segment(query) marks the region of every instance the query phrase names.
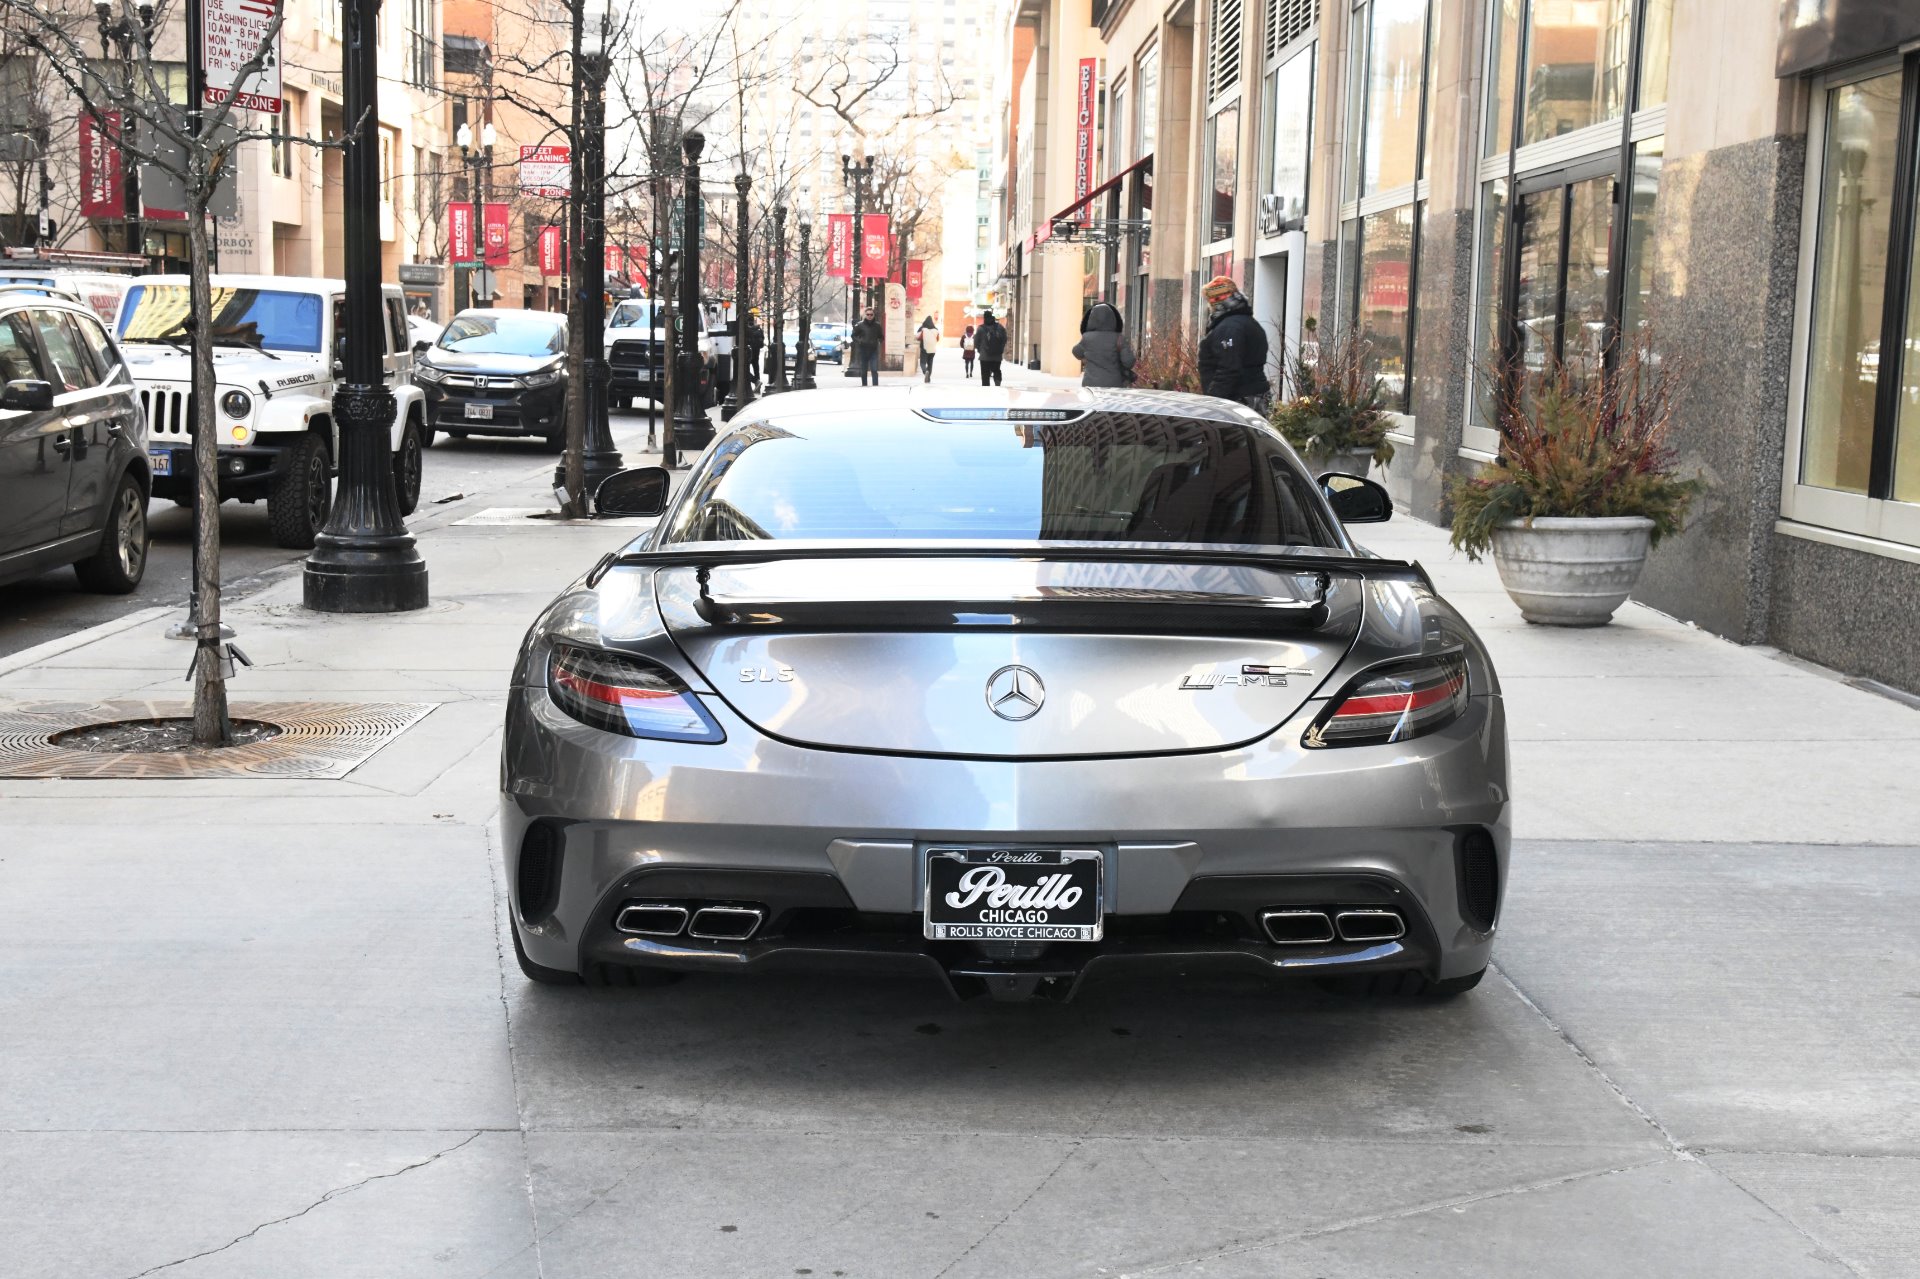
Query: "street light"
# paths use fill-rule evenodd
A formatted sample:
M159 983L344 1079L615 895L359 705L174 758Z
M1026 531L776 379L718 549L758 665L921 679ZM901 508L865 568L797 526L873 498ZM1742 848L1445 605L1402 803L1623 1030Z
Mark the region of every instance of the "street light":
M95 0L94 9L100 32L103 64L110 56L109 41L117 47L125 78L124 87L129 101L135 96L134 63L135 32L141 32L143 47L150 47L155 15L154 5L145 2L137 6L138 26L129 18L112 20L113 6L106 0ZM126 252L144 255L145 248L140 205L138 167L135 155L135 122L131 113L122 111L119 144L122 169L123 212L127 241Z
M700 302L700 187L699 158L704 147L704 135L695 129L682 138L684 162L679 304L674 319L678 341L675 403L670 431L676 462L679 449L702 450L712 437L712 427L701 402L701 357L698 338L703 324Z
M787 208L784 204L776 204L774 210L773 248L774 264L771 279L771 313L772 331L770 337L771 349L776 353L772 383L768 393L783 392L789 389L787 376L784 339L785 273L787 259L785 236Z
M490 307L490 297L483 299L480 291L487 282L485 262L484 229L487 174L491 166L492 151L497 137L493 123L489 120L483 123L479 135L480 147L474 148L474 131L469 123L463 122L456 132L456 141L470 170L469 189L472 204L473 248L475 259L469 274L469 304L476 307Z
M794 390L811 390L817 387L813 376L810 334L812 302L812 276L810 250L812 223L811 210L803 208L800 214L800 263L795 376L792 386Z
M583 19L581 54L577 64L581 135L573 152L578 166L575 198L579 213L581 268L575 281L583 343L582 373L584 385L575 392L584 397L585 427L580 462L583 494L590 498L601 482L625 466L611 436L608 401L610 371L605 358L605 299L604 94L611 62L605 50L608 16L605 7L589 8ZM567 483L567 458L556 467L554 486L572 492Z
M743 169L734 179L737 196L735 327L733 342L733 385L722 408L722 421L729 421L753 399L749 377L750 349L747 339L750 289L749 204L751 176Z
M375 34L378 0L344 0L343 118L350 132L343 153L342 213L345 277L343 376L331 402L341 450L341 474L332 511L304 565L303 596L308 609L344 613L400 612L423 608L428 602L428 572L399 514L389 440L398 401L383 377L383 315L379 227L378 72Z
M874 173L874 159L871 155L856 164L851 155L843 152L842 181L853 195L854 207L852 230L849 239L849 258L847 323L852 324L859 313L865 294L862 260L863 226L862 220L867 190ZM858 371L855 361L843 357L843 376L855 376Z

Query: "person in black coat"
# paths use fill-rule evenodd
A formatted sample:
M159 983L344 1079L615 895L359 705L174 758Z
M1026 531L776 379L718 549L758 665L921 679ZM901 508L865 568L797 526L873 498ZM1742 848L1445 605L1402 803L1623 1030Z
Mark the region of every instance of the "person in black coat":
M975 345L979 356L981 385L1003 385L1001 367L1008 340L1007 331L997 320L989 308L984 311L982 320L975 334Z
M854 326L849 337L854 365L863 385L879 385L879 361L880 349L884 341L884 330L871 307L863 311L863 318Z
M1218 276L1207 284L1202 292L1210 307L1208 327L1199 344L1198 365L1204 394L1239 402L1264 415L1268 407L1269 385L1267 369L1268 345L1264 331L1251 314L1251 304L1230 277Z
M757 393L760 381L760 370L762 353L765 345L765 333L757 318L759 314L758 308L753 308L749 313L746 329L745 342L751 384Z

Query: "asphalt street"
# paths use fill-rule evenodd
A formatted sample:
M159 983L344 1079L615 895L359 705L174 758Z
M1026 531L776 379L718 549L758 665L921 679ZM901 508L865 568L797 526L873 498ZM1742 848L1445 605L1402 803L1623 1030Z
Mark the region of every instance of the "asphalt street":
M191 587L192 512L169 501L156 500L149 507L151 543L149 564L140 587L128 596L103 596L83 590L70 569L63 568L0 588L0 657L137 610L157 606L176 606L184 614ZM556 460L537 444L524 440L471 437L458 441L442 434L425 454L421 498L422 514L452 495L482 492L507 483L544 462L550 468ZM276 547L270 534L265 501L249 504L231 501L221 505L222 575L227 600L245 598L276 568L304 559L305 552ZM617 430L645 426L643 413L612 415Z

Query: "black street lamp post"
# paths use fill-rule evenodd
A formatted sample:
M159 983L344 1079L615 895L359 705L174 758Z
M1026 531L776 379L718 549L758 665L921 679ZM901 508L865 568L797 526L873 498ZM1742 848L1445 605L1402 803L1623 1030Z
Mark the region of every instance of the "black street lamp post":
M138 27L130 18L112 19L113 5L107 0L95 0L94 9L99 26L104 64L111 55L112 47L117 49L125 76L124 87L129 99L136 95L134 46L136 29L143 35L143 47L150 47L156 9L150 2L137 5ZM127 252L144 255L145 249L139 190L138 164L134 154L135 126L131 113L121 112L119 141L122 176L122 190Z
M863 276L863 216L867 190L874 173L874 158L870 156L855 164L851 155L843 153L843 182L853 195L854 207L852 229L849 239L849 258L847 323L852 324L858 321L866 299L865 282ZM856 376L858 370L855 360L843 356L843 376Z
M794 390L811 390L816 388L811 347L812 273L810 246L812 219L810 211L803 209L800 216L800 243L795 377L792 385Z
M483 297L482 288L488 277L484 240L485 204L487 197L487 176L491 167L492 150L497 136L494 125L487 119L476 131L470 123L463 123L455 135L469 173L468 188L472 210L471 227L473 259L468 272L468 305L478 308L491 308L491 297Z
M750 217L749 198L752 177L744 170L734 178L737 197L735 320L732 364L733 384L722 410L722 421L729 421L753 400L750 382L750 348L748 343L750 286Z
M783 204L776 204L773 211L773 245L774 263L771 279L771 347L775 354L773 381L768 392L783 392L790 389L787 374L784 336L785 274L787 260L785 234L787 207Z
M331 402L341 448L341 474L332 511L304 565L304 602L311 610L346 613L398 612L424 608L428 602L428 571L399 515L389 437L398 402L383 378L381 335L384 331L379 230L378 78L376 31L378 0L343 0L345 23L343 46L343 117L351 131L343 156L343 229L345 280L343 378Z
M610 71L610 59L604 51L604 27L598 33L600 47L584 52L579 60L582 140L576 149L581 260L574 287L579 291L579 312L584 346L582 365L585 426L582 454L583 493L590 499L602 481L624 468L624 462L611 437L608 396L610 369L605 358L605 257L604 145L605 87ZM566 488L566 458L556 468L554 487Z
M676 398L671 430L675 452L686 448L696 453L705 447L713 429L702 404L700 334L703 323L700 301L700 213L701 205L699 159L704 147L704 135L695 129L681 139L684 156L683 213L679 270L679 303L675 320L678 340Z

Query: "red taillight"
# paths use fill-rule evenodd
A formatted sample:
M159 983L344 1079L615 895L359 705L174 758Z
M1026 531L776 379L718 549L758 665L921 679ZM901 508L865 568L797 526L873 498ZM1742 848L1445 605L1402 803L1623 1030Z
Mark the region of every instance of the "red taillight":
M723 741L725 734L684 682L666 668L640 658L569 646L556 646L549 671L549 692L556 704L572 717L598 729L639 738L708 742Z
M1373 669L1352 682L1309 729L1303 740L1308 747L1395 743L1439 729L1463 713L1468 697L1468 674L1464 656L1456 651Z

